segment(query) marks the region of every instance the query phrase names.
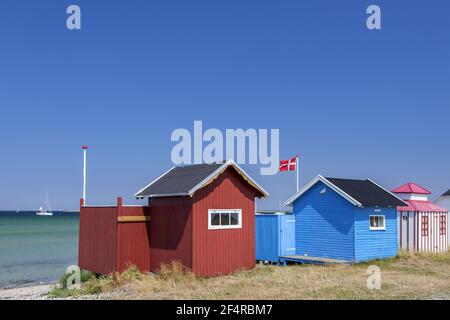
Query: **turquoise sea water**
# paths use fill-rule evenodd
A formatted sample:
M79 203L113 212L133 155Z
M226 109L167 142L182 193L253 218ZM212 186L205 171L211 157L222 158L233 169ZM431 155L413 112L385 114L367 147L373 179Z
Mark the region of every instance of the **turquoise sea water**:
M37 283L46 283L55 281L63 274L69 265L77 264L77 256L79 217L78 213L65 213L55 212L53 216L36 216L34 212L0 212L0 287L12 287Z

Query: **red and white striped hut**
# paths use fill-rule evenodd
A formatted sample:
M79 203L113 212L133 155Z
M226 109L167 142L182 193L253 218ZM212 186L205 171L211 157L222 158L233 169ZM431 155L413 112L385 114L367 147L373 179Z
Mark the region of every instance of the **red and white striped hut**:
M410 251L439 253L440 252L447 252L448 246L447 232L448 224L448 211L427 200L431 192L414 183L407 183L392 191L409 205L407 206L397 207L398 215L398 233L399 249Z

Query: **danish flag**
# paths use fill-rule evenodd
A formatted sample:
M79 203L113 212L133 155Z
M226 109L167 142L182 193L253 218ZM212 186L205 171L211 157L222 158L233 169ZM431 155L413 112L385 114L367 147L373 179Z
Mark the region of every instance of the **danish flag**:
M294 171L296 170L297 162L297 158L299 156L297 156L295 157L294 157L289 160L281 160L279 170L282 171Z

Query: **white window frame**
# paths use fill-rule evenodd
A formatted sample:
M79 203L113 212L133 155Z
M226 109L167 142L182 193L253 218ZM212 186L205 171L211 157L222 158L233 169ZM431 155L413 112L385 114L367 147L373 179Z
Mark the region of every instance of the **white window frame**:
M230 229L238 229L242 228L242 209L209 209L208 212L208 228L209 230ZM238 224L236 225L221 225L215 226L217 225L211 225L211 217L213 213L220 213L218 214L225 213L238 213ZM230 221L231 223L231 219L230 217Z
M385 215L381 215L377 214L378 215L370 215L369 218L369 226L370 230L376 231L379 230L386 230L386 219ZM372 227L371 224L371 218L373 217L382 217L383 219L383 226L381 227Z

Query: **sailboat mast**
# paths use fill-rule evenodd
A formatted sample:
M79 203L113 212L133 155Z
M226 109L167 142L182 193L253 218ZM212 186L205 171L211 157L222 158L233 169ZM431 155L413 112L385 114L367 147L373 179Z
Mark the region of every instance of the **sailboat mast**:
M51 206L49 198L48 193L49 192L45 191L45 195L44 210L47 212L51 212Z

